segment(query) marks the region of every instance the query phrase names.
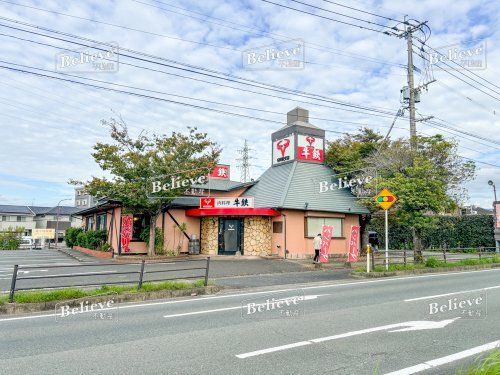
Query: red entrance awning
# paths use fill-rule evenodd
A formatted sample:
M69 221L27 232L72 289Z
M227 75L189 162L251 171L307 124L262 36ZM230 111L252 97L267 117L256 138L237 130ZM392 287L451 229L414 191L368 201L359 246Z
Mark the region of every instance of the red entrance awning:
M202 209L196 208L198 209L187 209L185 215L195 217L218 216L280 216L281 214L277 211L271 208L224 208Z

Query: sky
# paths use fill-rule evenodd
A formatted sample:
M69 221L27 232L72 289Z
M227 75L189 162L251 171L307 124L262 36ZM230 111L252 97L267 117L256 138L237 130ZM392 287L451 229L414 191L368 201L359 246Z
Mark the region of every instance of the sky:
M86 180L103 174L91 156L93 144L111 141L107 130L100 120L121 116L134 136L145 130L148 134L184 131L189 126L204 132L223 149L220 162L231 165L231 178L239 181L238 152L246 138L251 149L251 178L258 178L271 164L271 133L284 125L288 111L298 106L309 109L312 124L327 130L327 140L334 140L346 132L354 132L363 124L385 135L402 103L400 90L406 84L407 40L379 32L400 26L404 17L421 22L426 21L426 45L445 53L462 52L472 64L482 63L471 68L475 75L448 61L458 72L441 63L434 64L414 54L415 85L427 84L417 105L417 118L434 116L430 122L418 121L417 132L423 135L441 134L457 142L459 155L477 161L477 178L465 185L468 191L468 203L490 208L494 194L487 182L493 180L500 186L500 87L499 4L495 1L450 0L406 1L336 1L372 14L364 13L325 1L253 0L243 1L229 0L185 1L165 0L70 1L38 1L0 0L0 66L32 71L37 67L39 73L164 99L146 98L0 68L0 204L53 206L62 199L72 199L75 195L69 179ZM282 67L265 62L247 66L244 53L264 51L267 46L281 50L300 44L304 54L301 69ZM63 64L79 50L95 53L99 50L64 41L76 35L88 39L80 43L95 46L97 41L118 47L121 56L109 53L108 70L96 70L89 64ZM321 95L321 100L263 89L260 83ZM399 118L390 137L409 136L408 118ZM256 81L252 86L213 77L214 71ZM275 4L305 10L311 14L281 7ZM380 111L359 110L359 105ZM219 111L237 113L246 117L224 114ZM373 29L369 30L346 24L351 23ZM331 104L333 100L354 106ZM462 74L469 74L475 81L467 80ZM170 101L187 103L195 106L181 105ZM422 32L415 35L423 41Z

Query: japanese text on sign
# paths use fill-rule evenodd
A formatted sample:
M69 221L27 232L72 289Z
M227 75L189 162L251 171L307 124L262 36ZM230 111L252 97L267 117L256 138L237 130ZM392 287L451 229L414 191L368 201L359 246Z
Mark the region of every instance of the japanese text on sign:
M354 224L351 228L349 244L349 248L348 259L349 262L357 262L359 257L359 236L360 226L356 226Z
M133 216L131 215L126 215L122 217L121 243L121 249L126 253L130 251L130 243L132 238L133 222Z
M254 197L234 197L220 198L206 197L204 198L200 198L200 208L208 209L215 208L254 208Z
M331 238L333 234L333 226L326 225L322 225L322 240L320 254L320 262L323 263L327 263L329 259L329 250L330 246Z

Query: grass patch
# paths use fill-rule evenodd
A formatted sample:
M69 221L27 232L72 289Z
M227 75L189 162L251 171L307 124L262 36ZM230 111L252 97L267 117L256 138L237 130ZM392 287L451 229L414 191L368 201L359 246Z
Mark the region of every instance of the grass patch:
M451 262L445 262L434 257L430 257L426 259L425 263L421 264L407 263L406 266L403 264L390 264L388 271L391 272L395 271L412 270L418 269L439 268L445 268L461 266L470 266L486 264L493 264L500 263L500 257L495 256L479 259L465 259L457 261ZM385 265L383 264L375 265L374 272L386 272ZM356 272L366 272L366 267L359 267L354 270Z
M500 374L500 350L496 350L490 354L485 358L481 358L477 360L478 364L467 370L459 370L456 375L493 375Z
M14 302L19 303L31 303L57 301L69 300L86 297L107 295L112 294L136 293L169 290L176 290L196 288L204 286L204 280L198 280L194 281L169 281L154 283L144 283L140 289L133 285L113 286L104 285L96 289L82 290L84 289L71 288L47 291L30 291L16 292L14 296ZM0 305L8 303L8 295L2 295L0 298ZM208 284L213 284L213 281Z

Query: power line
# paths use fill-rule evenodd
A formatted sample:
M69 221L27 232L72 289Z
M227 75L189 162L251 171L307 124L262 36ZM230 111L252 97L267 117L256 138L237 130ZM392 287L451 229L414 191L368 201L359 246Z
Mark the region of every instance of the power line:
M353 108L384 114L391 116L390 109L363 106L329 98L322 95L296 90L289 89L285 87L263 83L253 80L204 68L182 63L177 61L164 58L120 47L120 51L124 50L141 55L150 56L159 60L164 60L179 65L188 67L188 68L162 63L148 59L126 54L122 52L114 52L118 55L171 68L186 71L197 74L250 86L271 91L275 91L291 95L294 95L320 101L332 103ZM108 51L106 49L66 39L26 30L12 26L0 24L0 26L41 36L103 51ZM69 35L74 38L78 39L89 40L94 43L109 46L109 44L86 38L79 37L68 33L64 33L48 29L34 25L28 27L44 29L57 34ZM5 36L20 39L21 38L6 34L0 34ZM39 43L31 40L24 39L22 40ZM50 45L55 48L60 48L62 47ZM192 69L203 70L201 72ZM216 75L220 75L228 77L220 77ZM18 21L11 22L22 23ZM1 20L5 17L0 17Z
M342 4L333 1L327 0L322 0L325 2L342 7L352 10L360 12L374 16L382 18L388 20L401 23L404 22L393 18L377 14L364 10L363 10Z
M155 5L146 3L138 0L131 0L131 1L168 12L199 20L235 30L249 32L252 34L262 36L275 36L281 38L286 38L286 41L269 37L275 41L284 42L294 38L290 36L273 33L263 29L260 29L239 24L234 22L198 12L185 8L166 3L164 1L152 0L156 3L159 3L163 5L177 9L180 9L186 12L197 14L207 18L218 20L229 24L243 27L248 30L244 30L207 20L181 13ZM378 63L380 64L396 66L396 67L405 68L404 64L393 63L371 57L352 53L339 49L337 49L308 41L307 44L309 49L312 49L329 52L333 51L338 54ZM258 29L259 33L253 31Z
M457 69L452 66L444 61L439 61L436 65L440 63L445 65L468 79L477 83L482 87L495 93L496 94L500 95L500 92L497 91L491 88L486 86L480 82L464 73ZM451 75L459 80L464 83L478 90L492 98L500 102L500 98L496 97L476 86L470 82L467 81L452 73L450 70L446 69L441 69L445 72L450 75ZM430 53L426 51L425 52L430 55Z
M196 41L186 39L139 29L128 27L123 25L115 24L74 15L23 4L16 3L5 0L0 1L10 4L35 10L78 19L105 25L156 36L202 45L241 52L241 50L235 48ZM308 42L308 48L347 56L380 64L404 68L404 65L385 61L367 56L350 53L342 50L324 46L310 42ZM226 27L245 32L249 31L224 25L184 14L170 10L154 5L135 0L130 0L141 4L188 17ZM236 23L207 15L184 8L157 1L159 3L172 7L184 10L184 11L202 15L209 18L221 20L226 23L240 25ZM292 37L282 36L278 34L268 32L264 30L258 29L261 33L249 32L252 34L262 36L276 35L285 38L290 38ZM282 42L285 40L279 40L272 38L272 40ZM251 30L249 26L239 25ZM311 64L313 62L305 62ZM322 48L315 48L315 46ZM357 69L353 67L352 69Z
M374 25L384 28L391 29L392 31L392 28L378 23L348 15L338 12L330 10L320 7L313 5L297 0L288 0L290 1L316 9L324 11L344 17L348 18ZM262 1L266 1L267 2L266 0L262 0Z
M301 13L304 13L316 17L332 21L351 26L358 28L383 34L391 36L395 36L391 33L387 32L383 32L379 30L372 28L360 25L355 24L348 22L340 20L317 14L300 9L295 8L282 4L277 3L267 0L261 0L261 1L275 5L281 7Z

